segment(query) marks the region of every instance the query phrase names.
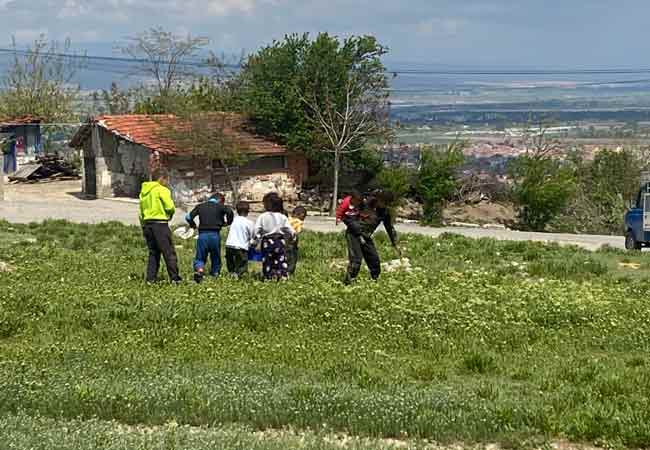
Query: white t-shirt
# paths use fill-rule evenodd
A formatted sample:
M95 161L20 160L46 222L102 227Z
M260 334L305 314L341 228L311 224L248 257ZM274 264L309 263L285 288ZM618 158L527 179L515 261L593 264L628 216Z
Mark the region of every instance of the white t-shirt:
M228 247L243 250L248 250L250 242L253 238L254 234L254 223L245 217L240 216L236 216L230 226L228 237L226 243L226 247Z
M294 236L295 232L289 223L287 217L280 213L265 212L258 217L254 231L256 238L260 238L278 233L287 234Z

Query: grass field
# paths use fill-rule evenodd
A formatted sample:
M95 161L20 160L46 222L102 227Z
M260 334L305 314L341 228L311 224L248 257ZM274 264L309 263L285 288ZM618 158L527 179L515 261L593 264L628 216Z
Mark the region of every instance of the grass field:
M475 241L448 234L438 239L404 235L401 242L417 271L386 274L377 284L363 279L351 288L341 285L342 273L331 264L345 257L343 236L307 233L301 242L302 259L297 278L282 284L222 279L196 284L144 286L142 278L146 253L139 229L116 224L78 225L56 222L27 226L12 225L0 222L0 260L16 270L0 274L0 438L9 448L66 449L104 448L111 449L306 448L310 449L420 447L428 442L473 444L495 442L504 447L544 447L556 439L612 447L650 447L650 350L649 257L608 250L595 253L534 243ZM179 254L188 279L193 242L184 242ZM382 236L379 250L388 259L395 257ZM339 434L356 438L335 440Z

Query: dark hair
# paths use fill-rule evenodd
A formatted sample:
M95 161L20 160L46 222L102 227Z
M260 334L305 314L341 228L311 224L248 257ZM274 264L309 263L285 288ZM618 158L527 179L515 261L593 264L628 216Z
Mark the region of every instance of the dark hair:
M367 197L366 201L367 205L371 208L376 208L378 207L385 208L394 202L396 198L396 195L389 191L377 190L370 193Z
M265 211L269 212L282 213L284 210L284 206L282 198L277 193L273 192L265 195L263 199L263 203Z
M292 213L292 214L294 217L302 215L307 215L307 211L305 207L301 206L299 206L295 208L294 209Z
M169 174L167 170L163 168L156 168L158 169L154 169L151 173L151 179L157 181L163 178L169 178Z
M250 208L249 203L244 201L239 201L236 205L236 210L238 215L242 216L246 216L249 214Z

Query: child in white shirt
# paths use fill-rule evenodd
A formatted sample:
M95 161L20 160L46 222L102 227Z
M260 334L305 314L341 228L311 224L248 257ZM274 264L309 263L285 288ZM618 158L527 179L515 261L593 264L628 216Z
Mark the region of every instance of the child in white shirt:
M234 219L229 231L228 237L226 243L226 260L228 272L235 278L239 278L246 274L248 270L248 252L251 240L254 238L254 223L247 218L250 208L248 202L238 202L236 206L237 215Z

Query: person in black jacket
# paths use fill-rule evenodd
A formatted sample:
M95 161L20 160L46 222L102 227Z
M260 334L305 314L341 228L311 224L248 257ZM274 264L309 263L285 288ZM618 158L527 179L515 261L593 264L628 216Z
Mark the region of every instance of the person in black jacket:
M347 228L346 235L348 250L349 263L345 281L347 285L355 280L360 272L362 261L365 260L373 280L377 280L381 273L381 261L372 237L379 225L383 224L393 247L399 252L397 245L397 235L388 206L393 194L379 191L371 194L354 210L344 216L343 221Z
M195 218L199 216L199 234L196 246L196 254L194 262L194 279L199 284L203 279L206 264L209 256L211 261L211 266L210 275L215 277L220 275L221 269L221 239L220 232L223 227L228 226L233 222L234 215L233 210L223 204L223 197L219 194L213 194L208 201L197 206L186 216L186 220L191 228L196 228Z

